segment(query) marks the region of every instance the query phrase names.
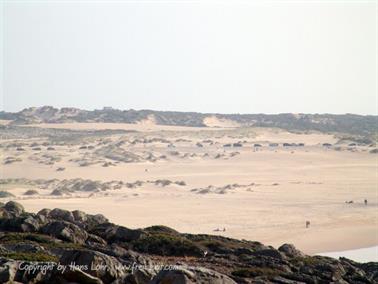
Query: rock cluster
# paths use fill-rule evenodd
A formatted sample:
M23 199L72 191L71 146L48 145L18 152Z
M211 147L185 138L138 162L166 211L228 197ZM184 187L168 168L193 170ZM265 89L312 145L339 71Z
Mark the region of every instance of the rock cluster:
M132 284L163 283L181 284L200 283L226 284L241 283L378 283L378 263L357 263L344 258L338 260L326 257L305 255L290 244L285 244L277 249L257 242L236 240L219 236L183 234L164 226L154 226L143 229L131 229L111 223L102 215L92 215L78 210L72 211L60 209L44 209L35 214L26 212L21 204L11 201L0 205L0 283L128 283Z

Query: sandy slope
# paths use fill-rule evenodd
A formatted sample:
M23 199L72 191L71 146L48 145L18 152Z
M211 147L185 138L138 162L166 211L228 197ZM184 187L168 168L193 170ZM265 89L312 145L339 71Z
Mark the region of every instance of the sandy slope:
M204 124L209 127L215 127L219 128L219 127L223 128L238 127L241 126L235 121L230 120L226 119L221 119L215 116L207 116L203 121Z
M88 129L93 130L112 129L119 130L133 130L146 132L151 131L190 131L207 130L211 130L211 128L201 127L189 127L179 126L157 125L155 124L154 119L151 117L145 120L142 120L138 123L134 124L124 123L79 123L75 122L71 123L49 123L33 124L23 125L31 127L52 128L65 129L80 130L84 130Z
M278 142L293 141L306 143L307 147L295 149L285 149L281 147L276 150L265 147L260 151L254 152L252 147L237 149L241 154L230 159L172 158L167 161L133 163L129 164L121 163L116 166L104 168L99 165L80 167L67 160L79 153L74 151L59 150L63 156L62 161L53 166L38 164L26 158L21 162L3 166L2 176L8 178L24 177L29 179L72 178L76 177L99 180L120 180L125 181L165 179L186 181L187 187L171 186L162 188L146 185L140 188L111 191L108 196L85 198L53 199L26 199L22 201L26 209L34 212L46 207L60 207L72 210L78 209L93 213L102 213L116 223L135 228L158 224L168 225L182 232L220 234L231 237L256 240L277 246L286 242L293 243L307 253L342 250L378 245L377 157L361 148L355 152L328 150L318 145L324 142L333 143L337 140L333 136L315 133L307 135L271 130L257 130L250 137L244 138L252 142ZM159 133L167 138L180 136L193 138L193 142L185 144L176 143L176 150L197 153L201 151L227 153L236 149L223 150L222 143L240 139L240 132L214 139L220 144L201 148L193 146L199 134L191 133L181 134L169 132ZM233 189L224 194L194 194L191 189L210 185L219 186L237 183L242 185L252 183L256 185ZM165 145L147 145L126 146L135 151L149 147L157 151L165 150ZM25 188L6 188L18 195L22 194ZM63 166L67 170L60 172L56 171L56 166ZM304 224L308 219L312 224L307 230ZM226 232L213 232L217 228L226 228ZM363 203L365 197L369 202L367 207ZM345 204L347 200L353 200L354 204Z

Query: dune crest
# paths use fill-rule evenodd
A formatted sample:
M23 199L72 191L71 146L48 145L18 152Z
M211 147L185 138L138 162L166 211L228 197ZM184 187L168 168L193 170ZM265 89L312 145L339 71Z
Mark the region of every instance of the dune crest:
M157 121L156 120L155 115L151 114L150 116L149 114L146 118L136 122L136 124L146 126L153 126L157 125Z
M234 128L242 126L237 122L229 119L219 118L217 116L213 115L214 116L209 116L204 118L203 123L205 125L208 127L225 128Z

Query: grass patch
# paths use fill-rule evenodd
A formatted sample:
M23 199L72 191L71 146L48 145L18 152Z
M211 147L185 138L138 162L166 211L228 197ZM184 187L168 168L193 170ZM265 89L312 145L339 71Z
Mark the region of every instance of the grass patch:
M231 274L236 277L248 278L261 276L270 277L274 277L279 275L280 274L279 271L274 270L274 269L262 267L254 267L250 268L243 268L232 271L232 273Z
M179 235L179 233L173 229L169 227L162 225L153 225L155 226L151 226L144 229L144 231L151 233L158 233L174 235Z
M3 236L0 237L0 243L7 244L16 244L21 242L28 243L35 243L40 245L47 249L50 248L70 248L77 249L82 248L82 246L77 244L66 242L62 242L55 239L49 236L44 235L35 233L15 233L11 232L13 233L7 233Z
M33 253L23 252L12 252L8 253L0 254L3 257L16 260L31 261L51 262L58 262L58 257L50 255L45 253L37 252Z
M134 249L140 252L159 255L168 256L202 256L203 254L201 248L194 243L180 236L175 236L164 234L157 233L159 234L154 234L148 235L137 240L131 243Z
M315 266L321 264L322 264L322 260L316 257L310 256L306 256L304 257L297 257L292 260L292 262L297 263L295 264L303 263L303 265L308 266Z

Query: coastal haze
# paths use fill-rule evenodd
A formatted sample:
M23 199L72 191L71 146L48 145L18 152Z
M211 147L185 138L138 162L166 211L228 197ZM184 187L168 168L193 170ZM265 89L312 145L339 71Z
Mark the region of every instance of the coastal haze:
M132 228L137 228L160 224L175 228L181 232L213 234L242 239L257 240L277 247L286 242L292 243L308 254L373 246L377 244L377 155L375 126L378 117L349 115L339 116L292 114L266 116L262 115L248 116L170 112L138 111L122 111L110 108L93 111L65 108L41 107L26 109L17 113L1 113L3 138L1 143L2 165L2 190L12 194L11 199L20 200L28 211L37 212L47 206L74 210L78 208L89 213L102 213L113 222ZM306 229L306 220L312 224ZM32 189L36 189L33 194L27 194Z
M373 1L205 0L201 1L141 0L93 1L5 0L0 3L0 283L190 284L311 283L378 283L378 124L377 67L378 1Z
M6 1L0 7L2 14L0 37L3 59L2 109L14 112L32 106L52 105L58 107L75 107L83 109L99 109L106 106L123 109L144 109L230 113L334 113L377 114L376 82L377 74L376 66L377 52L376 1L272 1L183 1L109 1L20 1Z

